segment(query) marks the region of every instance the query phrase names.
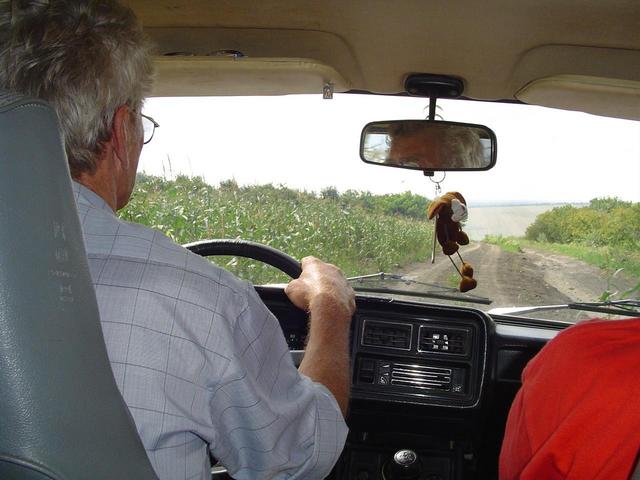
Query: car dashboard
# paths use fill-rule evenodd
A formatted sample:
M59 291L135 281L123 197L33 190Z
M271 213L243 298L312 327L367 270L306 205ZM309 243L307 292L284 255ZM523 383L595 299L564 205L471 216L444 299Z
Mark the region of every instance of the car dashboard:
M455 308L414 306L385 303L361 308L355 318L352 342L352 399L357 400L368 400L406 403L454 408L474 408L479 402L486 371L487 349L487 334L491 321L480 312Z
M404 478L439 480L470 478L497 478L497 460L509 407L519 387L522 369L547 341L566 325L507 317L492 317L481 311L471 308L406 301L358 294L351 332L351 399L347 421L350 432L342 457L329 478L366 480ZM289 302L282 288L265 286L256 288L262 299L279 320L295 362L299 364L304 353L307 316ZM396 455L406 455L407 450L416 455L420 470L415 477L402 477L406 473L393 468Z

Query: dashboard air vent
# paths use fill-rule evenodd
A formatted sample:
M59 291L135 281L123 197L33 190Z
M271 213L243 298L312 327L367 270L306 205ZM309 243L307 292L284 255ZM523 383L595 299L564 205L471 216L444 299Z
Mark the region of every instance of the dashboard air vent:
M469 330L446 328L435 326L421 326L419 332L419 340L418 349L420 352L441 353L450 354L465 355L469 352L470 334Z
M362 338L362 345L367 346L379 347L406 350L411 350L412 324L379 322L365 319Z
M406 386L420 389L450 391L452 390L452 378L453 370L450 368L442 368L409 364L394 363L391 373L391 385Z

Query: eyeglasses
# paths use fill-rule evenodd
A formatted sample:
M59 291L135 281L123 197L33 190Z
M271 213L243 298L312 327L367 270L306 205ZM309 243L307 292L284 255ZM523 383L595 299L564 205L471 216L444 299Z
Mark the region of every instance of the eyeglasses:
M144 133L144 144L148 144L152 139L155 133L155 129L160 126L152 117L139 113L142 118L143 129Z

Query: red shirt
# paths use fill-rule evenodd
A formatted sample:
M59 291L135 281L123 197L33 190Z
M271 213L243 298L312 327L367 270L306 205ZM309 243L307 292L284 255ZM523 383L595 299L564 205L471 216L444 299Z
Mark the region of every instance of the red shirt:
M593 320L580 323L561 332L552 340L529 363L522 373L522 386L515 398L510 411L500 457L500 479L543 480L569 479L576 480L626 480L631 473L640 444L640 318L625 320Z

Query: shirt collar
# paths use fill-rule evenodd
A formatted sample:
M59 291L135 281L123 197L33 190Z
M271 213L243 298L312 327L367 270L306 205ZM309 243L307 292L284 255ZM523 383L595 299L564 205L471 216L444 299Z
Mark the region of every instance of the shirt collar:
M91 207L106 211L114 215L116 215L104 199L88 188L72 179L72 187L75 199L78 204L87 204Z

